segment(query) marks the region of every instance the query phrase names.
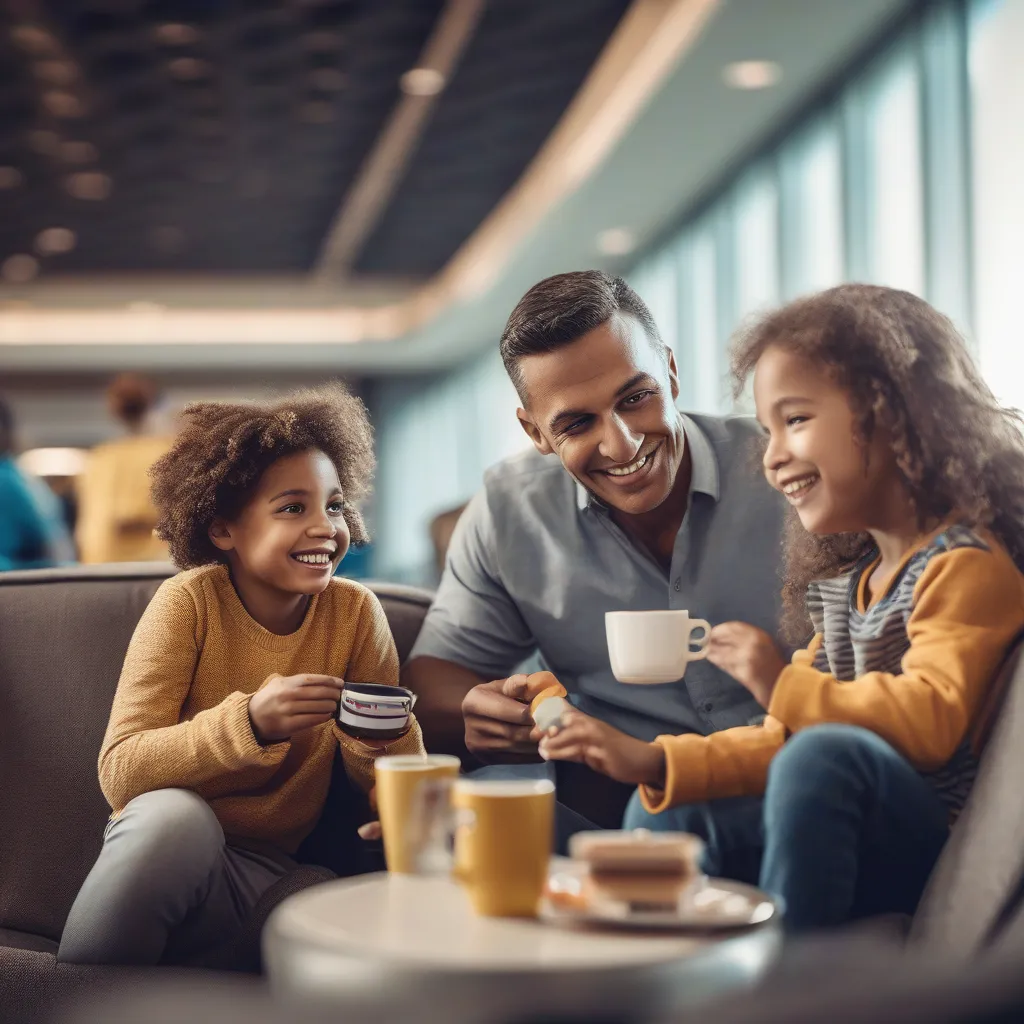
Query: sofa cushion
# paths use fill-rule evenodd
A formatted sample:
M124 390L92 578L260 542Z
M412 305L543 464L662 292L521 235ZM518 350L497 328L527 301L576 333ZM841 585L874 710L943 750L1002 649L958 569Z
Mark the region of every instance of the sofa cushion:
M5 928L0 928L0 947L44 953L56 956L58 949L58 945L56 941L33 934Z
M1001 706L983 754L976 783L930 879L912 926L910 942L924 944L939 955L969 959L983 946L1017 890L1024 873L1024 802L1021 798L1021 782L1024 777L1024 658L1020 645L1006 661L994 692L1002 695Z
M0 573L0 828L5 839L0 845L0 927L58 941L71 905L98 853L109 808L98 787L97 760L124 655L138 619L161 582L175 570L170 564L148 563ZM407 656L430 602L430 593L411 587L369 584L378 595L393 627L400 656Z

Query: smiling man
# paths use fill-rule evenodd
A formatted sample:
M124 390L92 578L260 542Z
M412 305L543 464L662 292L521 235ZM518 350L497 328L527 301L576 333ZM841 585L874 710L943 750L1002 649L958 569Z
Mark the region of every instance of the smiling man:
M622 279L595 270L550 277L531 288L513 311L501 339L501 355L522 403L517 415L535 449L493 466L456 528L440 588L403 675L403 682L423 696L421 720L429 749L466 749L483 762L537 762L523 676L508 675L534 653L561 680L577 707L644 741L664 732L710 732L746 723L764 713L745 689L707 661L693 662L680 682L651 686L620 685L611 674L603 617L608 610L684 609L713 623L740 620L777 632L782 504L758 471L753 446L758 431L753 419L684 415L675 408L680 386L674 354L662 341L648 307ZM586 778L588 768L561 763L558 795L597 823L617 827L629 791L601 777Z

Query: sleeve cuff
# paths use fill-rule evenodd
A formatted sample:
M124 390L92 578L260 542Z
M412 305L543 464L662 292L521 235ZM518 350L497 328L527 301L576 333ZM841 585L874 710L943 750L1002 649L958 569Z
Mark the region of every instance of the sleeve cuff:
M699 743L706 738L692 733L679 736L663 735L653 741L664 749L666 773L664 789L643 785L639 787L641 803L649 813L659 813L673 806L700 799L706 799L707 781L707 769L706 760L695 756Z
M806 664L790 664L783 669L778 678L769 703L768 714L782 723L792 731L798 721L802 709L806 708L809 696L815 690L823 674Z
M254 734L249 716L249 703L252 695L238 692L228 698L226 727L231 749L238 755L240 767L256 766L261 767L278 765L283 761L290 747L290 740L263 745L259 743Z
M350 779L364 791L368 791L374 785L374 763L379 756L392 755L426 754L420 727L415 716L411 716L410 728L401 736L381 747L370 746L347 734L335 722L334 732L340 746L345 767Z

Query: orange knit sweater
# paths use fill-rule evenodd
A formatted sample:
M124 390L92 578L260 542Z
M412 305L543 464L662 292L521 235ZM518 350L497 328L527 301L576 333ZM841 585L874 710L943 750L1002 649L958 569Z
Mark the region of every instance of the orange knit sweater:
M334 577L324 593L312 597L300 629L284 637L270 632L251 619L234 590L226 566L212 565L180 573L162 584L139 622L126 655L99 761L100 786L116 815L136 795L162 788L188 788L208 801L228 836L267 842L291 854L317 822L326 798L334 755L339 743L349 776L365 791L373 784L373 759L381 753L346 735L332 722L296 734L288 741L261 746L254 737L248 715L248 699L274 674L324 673L351 681L397 684L399 667L396 649L383 611L374 594L358 583ZM387 753L422 753L422 735L415 721L410 731L387 746Z

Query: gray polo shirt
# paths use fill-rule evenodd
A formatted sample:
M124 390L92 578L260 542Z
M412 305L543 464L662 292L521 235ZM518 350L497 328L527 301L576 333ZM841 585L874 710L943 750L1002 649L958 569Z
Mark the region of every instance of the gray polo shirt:
M603 616L608 610L684 609L713 623L739 619L776 634L779 621L782 499L767 485L753 456L758 428L751 418L682 416L693 465L689 504L675 542L669 573L613 523L607 509L569 476L557 458L528 451L503 461L486 472L483 490L472 499L455 529L442 582L410 657L431 656L455 662L489 680L505 677L533 652L564 683L577 707L647 741L660 733L709 732L744 724L764 713L744 687L705 660L689 664L683 681L657 685L621 685L611 673Z

